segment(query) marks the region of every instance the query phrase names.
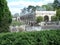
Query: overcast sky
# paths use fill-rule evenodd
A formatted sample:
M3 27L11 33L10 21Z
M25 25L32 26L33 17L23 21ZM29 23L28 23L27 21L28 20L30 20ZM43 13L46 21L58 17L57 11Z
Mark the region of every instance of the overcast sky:
M21 9L25 8L23 7L28 7L30 5L36 6L37 5L41 6L42 5L49 3L53 3L55 1L53 0L7 0L9 8L12 14L19 13L21 12Z

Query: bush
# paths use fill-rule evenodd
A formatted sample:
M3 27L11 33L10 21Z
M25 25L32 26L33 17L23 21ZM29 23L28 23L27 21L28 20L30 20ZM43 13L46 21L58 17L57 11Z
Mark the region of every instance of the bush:
M58 18L60 22L60 7L58 10L57 8L56 15L57 16Z
M43 17L39 16L39 18L38 16L36 20L38 24L40 22L43 21Z
M51 19L51 21L58 21L58 17L56 16L52 16Z
M23 24L24 23L22 23L19 21L12 21L11 26L19 26Z
M51 31L46 31L34 32L25 32L13 33L1 33L0 36L0 45L60 45L60 30L49 30Z

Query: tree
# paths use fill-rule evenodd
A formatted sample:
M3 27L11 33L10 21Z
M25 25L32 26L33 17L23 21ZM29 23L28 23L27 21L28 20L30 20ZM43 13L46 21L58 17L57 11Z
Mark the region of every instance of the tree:
M3 32L8 32L9 31L9 27L11 23L12 19L11 12L10 13L9 9L7 5L7 1L5 0L0 0L0 33Z
M36 6L36 10L41 11L46 11L46 8L41 6Z
M47 11L53 11L54 10L53 5L52 3L48 3L47 5L42 5L42 8L46 8Z
M27 9L28 9L28 12L31 8L33 12L34 11L36 10L36 7L29 5Z
M54 0L53 6L55 10L60 8L60 0Z
M38 24L40 22L43 21L43 17L39 16L39 18L38 16L36 20Z
M56 15L60 21L60 0L54 0L53 6L56 11Z

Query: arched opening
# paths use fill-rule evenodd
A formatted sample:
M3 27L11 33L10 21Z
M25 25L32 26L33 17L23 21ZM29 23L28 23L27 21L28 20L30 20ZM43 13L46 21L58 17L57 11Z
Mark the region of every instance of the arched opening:
M44 17L44 21L48 21L47 22L49 21L49 17L47 15L45 16Z

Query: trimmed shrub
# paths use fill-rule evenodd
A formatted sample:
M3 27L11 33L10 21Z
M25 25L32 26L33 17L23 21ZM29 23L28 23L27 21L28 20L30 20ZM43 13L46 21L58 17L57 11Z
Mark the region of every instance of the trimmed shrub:
M38 24L40 22L43 21L43 18L44 17L40 16L39 17L38 16L36 20Z
M43 31L37 32L39 31L33 32L25 32L13 33L1 33L0 36L0 45L60 45L60 30L52 30L48 31Z
M58 17L56 16L52 16L51 19L51 21L58 21Z

